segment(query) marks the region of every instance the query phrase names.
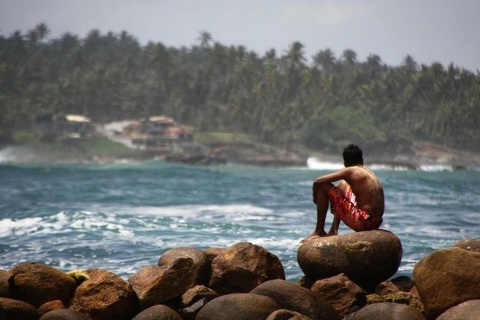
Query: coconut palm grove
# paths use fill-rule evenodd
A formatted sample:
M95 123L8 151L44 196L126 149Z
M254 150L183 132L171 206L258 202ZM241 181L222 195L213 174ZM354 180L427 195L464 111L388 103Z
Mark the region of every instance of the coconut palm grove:
M46 111L55 114L82 114L99 123L157 115L167 115L195 128L196 132L228 132L248 135L259 141L289 150L298 146L324 151L335 151L354 140L366 149L394 153L406 149L415 141L426 141L454 149L476 152L480 151L480 72L459 68L453 63L446 65L435 63L428 65L418 63L408 54L400 65L392 66L383 63L380 56L372 54L361 62L354 51L346 48L339 56L327 47L311 57L305 57L303 44L299 42L288 43L282 53L272 49L264 53L250 51L242 45L227 46L215 41L208 31L199 32L198 41L188 47L168 47L159 42L150 42L144 45L127 32L103 34L94 28L83 38L67 32L59 38L49 38L48 25L41 23L25 33L0 34L0 144L13 143L18 132L31 132L35 118Z

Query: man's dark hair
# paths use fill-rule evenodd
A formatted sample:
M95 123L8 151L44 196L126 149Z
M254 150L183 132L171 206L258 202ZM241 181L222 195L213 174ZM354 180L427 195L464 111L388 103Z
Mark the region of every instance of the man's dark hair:
M363 165L363 155L362 151L357 145L351 144L347 146L346 146L343 151L343 155L344 163L345 167L357 165Z

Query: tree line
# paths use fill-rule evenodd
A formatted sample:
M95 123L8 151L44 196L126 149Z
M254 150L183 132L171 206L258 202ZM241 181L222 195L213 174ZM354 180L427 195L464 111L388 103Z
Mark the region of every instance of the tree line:
M46 112L57 114L82 114L99 123L157 115L167 115L182 123L194 126L197 132L223 131L250 135L260 141L288 149L300 145L319 150L336 151L347 143L355 142L367 149L395 152L409 147L413 141L429 141L449 148L480 151L480 74L451 65L445 66L439 63L419 64L408 54L399 66L387 66L376 53L369 55L365 61L359 61L355 52L347 48L339 57L328 48L318 52L307 62L302 42L293 42L283 53L272 49L261 55L242 46L226 46L213 40L210 32L200 32L198 41L190 47L168 47L159 42L150 42L142 46L135 37L125 32L104 34L94 29L82 39L69 32L56 39L48 39L49 29L43 22L24 34L18 31L7 36L0 33L0 141L9 142L17 130L32 130L35 117Z

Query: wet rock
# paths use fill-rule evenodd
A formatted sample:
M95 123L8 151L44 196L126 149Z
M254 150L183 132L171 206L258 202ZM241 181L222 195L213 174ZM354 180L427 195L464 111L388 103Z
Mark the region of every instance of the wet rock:
M318 280L314 283L311 289L313 292L317 294L332 306L340 316L352 313L365 306L367 301L366 297L367 293L360 287L351 281L348 277L342 274L336 276L324 279Z
M272 314L270 314L266 320L312 320L312 318L308 317L297 312L284 309L274 311Z
M58 310L53 310L41 316L39 320L93 320L91 317L85 314L81 313L80 312L68 309L56 309Z
M278 304L272 298L265 296L249 293L234 293L221 296L212 300L203 307L197 315L196 320L243 320L247 319L252 320L264 320L272 313L279 308Z
M395 274L401 262L403 252L400 240L395 234L384 230L367 231L357 232L349 234L326 237L312 239L302 244L298 250L297 259L300 267L307 277L313 281L330 277L343 273L353 281L368 292L373 292L379 283L386 280Z
M197 276L196 270L192 258L178 258L172 264L161 266L147 266L141 269L135 274L131 276L128 280L136 294L140 302L141 308L145 309L158 304L163 304L169 300L180 296L185 293L188 289L195 285L195 280Z
M480 266L480 253L455 247L435 251L422 259L417 263L413 271L413 279L416 285L417 290L424 305L426 314L430 318L435 318L450 308L465 301L480 299Z
M38 316L36 312L36 308L32 305L24 301L17 300L8 298L0 298L0 311L3 310L3 315L5 320L15 319L16 320L37 320Z
M158 266L163 266L171 264L177 260L181 258L190 258L192 259L196 275L195 274L194 284L208 285L210 280L210 264L208 260L207 255L201 250L195 248L187 247L179 247L170 250L161 255L158 262Z
M298 312L315 320L340 319L340 317L331 305L322 299L313 292L294 283L279 279L267 281L261 284L252 290L251 293L269 297L276 301L281 308Z
M60 300L66 305L73 295L76 286L76 282L73 278L58 270L52 267L37 263L29 263L18 264L10 271L12 275L9 280L10 286L10 293L12 298L24 301L30 303L36 308L49 301L56 300Z
M183 320L181 316L176 311L169 307L164 305L156 305L148 308L144 310L135 316L132 320Z
M364 307L354 314L351 320L368 320L377 319L400 320L426 320L426 318L421 312L414 308L406 305L389 302L380 302Z
M69 308L88 315L95 320L111 319L122 320L129 320L138 312L138 302L130 285L119 276L103 269L90 269L86 271L90 279L83 282L76 290Z
M248 292L263 282L274 279L285 279L285 274L284 269L278 257L259 246L244 242L240 242L232 246L218 255L212 262L212 274L209 287L220 294L237 293L244 293Z
M463 320L476 320L480 319L480 300L471 300L462 303L449 309L440 315L436 320L450 320L454 319Z

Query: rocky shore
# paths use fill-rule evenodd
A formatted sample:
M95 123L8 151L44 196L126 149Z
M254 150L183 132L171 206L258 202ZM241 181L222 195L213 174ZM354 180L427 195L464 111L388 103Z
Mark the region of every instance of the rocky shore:
M323 162L342 164L341 151L337 154L327 154L304 150L287 151L270 146L261 148L253 144L233 142L227 142L223 143L204 141L199 152L179 152L164 154L159 154L137 150L129 149L117 142L103 139L87 141L75 140L59 143L39 143L31 145L20 145L0 146L0 163L4 162L25 163L31 162L40 163L46 162L69 163L110 162L124 160L141 161L155 159L161 159L166 161L199 166L208 166L232 163L268 167L301 167L308 166L309 159L317 159ZM437 145L427 143L415 142L410 149L397 154L386 153L382 150L371 150L365 152L366 166L375 165L412 170L424 170L424 167L433 166L443 166L447 170L480 169L480 154L449 150Z
M286 281L284 269L279 258L262 247L246 242L237 243L228 248L209 248L204 250L188 247L178 247L166 252L159 257L157 265L146 265L126 280L102 268L64 272L44 264L32 262L21 263L8 270L0 270L0 320L63 320L160 320L164 319L231 320L244 319L253 320L308 319L331 320L393 319L418 320L480 319L480 239L461 240L451 247L434 251L419 261L414 269L412 278L404 276L394 277L403 255L400 239L392 233L382 229L308 240L299 247L297 257L299 265L305 275L299 283Z

